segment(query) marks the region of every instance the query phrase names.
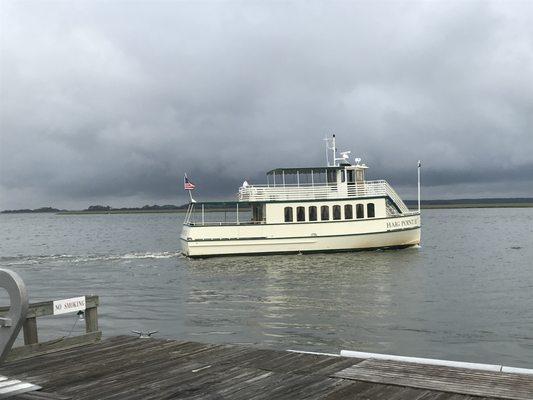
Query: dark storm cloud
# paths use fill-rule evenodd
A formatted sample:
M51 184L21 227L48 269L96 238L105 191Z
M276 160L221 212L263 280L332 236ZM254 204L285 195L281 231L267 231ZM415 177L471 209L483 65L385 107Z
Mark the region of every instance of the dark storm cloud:
M498 196L533 195L533 6L526 2L408 2L263 2L1 2L0 114L1 144L1 207L38 206L45 202L86 205L89 201L104 199L119 204L130 201L179 202L185 199L180 180L184 170L193 178L202 197L219 198L231 194L245 177L257 183L264 171L278 166L319 165L324 162L322 137L327 133L336 132L342 148L350 149L371 165L370 177L388 179L410 193L417 158L423 159L426 194L436 196L463 188L458 197L490 193Z

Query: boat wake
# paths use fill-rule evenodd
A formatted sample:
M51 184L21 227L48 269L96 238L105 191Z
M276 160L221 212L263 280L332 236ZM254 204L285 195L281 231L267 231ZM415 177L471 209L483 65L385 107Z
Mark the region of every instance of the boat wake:
M69 263L73 264L90 262L105 261L135 260L150 259L167 259L181 257L181 253L177 252L141 252L137 253L131 253L112 255L93 254L87 255L56 254L52 255L36 255L22 256L0 257L0 265L5 266L28 265L59 263Z

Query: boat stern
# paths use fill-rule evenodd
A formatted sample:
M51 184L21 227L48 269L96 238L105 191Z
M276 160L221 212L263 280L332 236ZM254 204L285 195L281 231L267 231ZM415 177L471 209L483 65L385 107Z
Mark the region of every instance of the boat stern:
M185 256L189 256L190 254L189 250L188 239L190 231L190 226L184 224L182 228L182 231L180 237L181 253L185 255Z

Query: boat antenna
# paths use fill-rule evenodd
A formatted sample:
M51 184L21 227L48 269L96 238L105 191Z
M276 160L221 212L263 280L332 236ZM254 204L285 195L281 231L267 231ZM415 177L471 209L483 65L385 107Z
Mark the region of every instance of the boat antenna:
M328 167L330 166L329 163L329 140L330 140L327 136L323 139L325 142L325 149L326 159L326 163Z
M344 152L340 152L341 156L342 157L335 158L336 161L342 161L346 163L347 162L349 158L349 154L351 154L351 151L342 151Z
M421 162L419 159L417 167L418 173L418 182L417 186L418 192L418 212L420 215L421 209L421 197L420 178Z
M333 154L333 166L337 166L336 148L336 141L335 134L333 134L332 137L332 147L331 147Z
M350 151L344 151L340 152L341 157L337 157L336 137L333 133L331 138L326 137L324 140L326 141L326 156L327 166L335 166L333 167L339 166L339 160L345 163L348 162ZM332 163L330 163L329 153L330 149L332 152Z
M326 146L326 162L328 167L331 166L336 166L337 164L336 149L336 144L335 133L334 135L333 133L332 138L327 137L327 135L324 139ZM330 149L332 152L332 163L330 163L329 153Z

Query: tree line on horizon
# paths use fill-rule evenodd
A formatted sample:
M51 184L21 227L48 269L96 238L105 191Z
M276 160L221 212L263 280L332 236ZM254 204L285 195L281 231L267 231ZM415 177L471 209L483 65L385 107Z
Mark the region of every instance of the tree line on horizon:
M61 209L50 207L43 207L35 209L22 209L6 210L0 211L0 213L52 213L73 211L82 212L96 212L119 211L158 211L181 210L187 208L188 204L179 205L146 205L142 207L124 207L118 208L112 207L108 205L105 206L101 205L90 205L87 209L79 210L73 210Z
M71 212L101 212L124 211L163 211L182 210L187 208L189 204L187 203L182 205L145 205L141 207L124 207L118 208L107 205L90 205L87 209L79 210L71 210L54 208L49 206L35 209L17 209L0 211L1 214L20 213L48 213ZM482 198L478 199L472 199L422 200L421 205L431 205L436 206L440 205L475 204L503 204L507 203L526 204L533 203L533 198ZM415 205L417 200L405 200L406 205ZM207 205L206 208L216 208L216 205Z

